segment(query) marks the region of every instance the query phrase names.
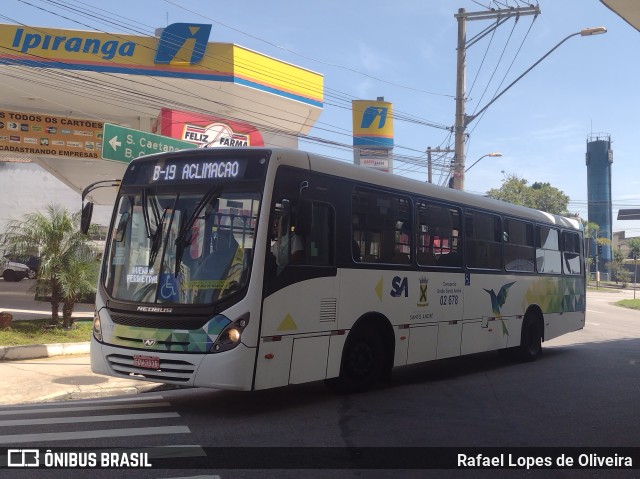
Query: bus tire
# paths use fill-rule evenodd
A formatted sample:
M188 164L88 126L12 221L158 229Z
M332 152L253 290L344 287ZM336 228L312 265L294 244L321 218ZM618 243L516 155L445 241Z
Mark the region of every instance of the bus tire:
M521 343L517 350L517 355L520 360L524 362L530 362L539 358L542 354L542 345L543 335L542 322L538 315L530 312L528 312L524 318L521 333Z
M340 375L336 378L331 379L326 382L336 391L342 393L348 393L361 392L369 389L381 378L384 367L384 346L379 333L374 329L359 328L352 331L347 340L342 357Z

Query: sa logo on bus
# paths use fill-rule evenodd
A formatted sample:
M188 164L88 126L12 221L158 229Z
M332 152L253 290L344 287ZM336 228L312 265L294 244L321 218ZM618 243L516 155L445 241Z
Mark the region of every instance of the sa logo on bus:
M408 298L408 277L403 277L395 276L392 281L392 288L389 294L393 297L399 297L403 295Z

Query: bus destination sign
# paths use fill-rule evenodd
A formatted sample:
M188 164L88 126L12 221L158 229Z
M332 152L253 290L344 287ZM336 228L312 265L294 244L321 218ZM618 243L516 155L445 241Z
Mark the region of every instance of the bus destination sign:
M245 164L240 162L239 160L232 160L228 161L220 160L215 161L193 161L180 164L171 163L162 165L156 164L153 169L149 183L153 183L179 181L204 180L227 179L237 179L242 178Z
M257 173L261 176L262 172L252 172L256 168L248 168L248 159L236 157L215 157L196 154L175 158L159 157L154 161L148 160L137 164L133 163L124 175L122 183L130 185L156 185L187 184L234 181L255 178Z

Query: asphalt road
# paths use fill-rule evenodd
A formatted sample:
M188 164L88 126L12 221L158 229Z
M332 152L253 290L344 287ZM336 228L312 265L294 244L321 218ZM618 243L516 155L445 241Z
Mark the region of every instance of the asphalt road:
M0 311L10 312L14 316L14 320L25 319L34 319L47 317L51 317L51 307L49 302L41 301L35 301L35 279L24 279L18 282L11 282L5 281L0 276ZM74 308L74 313L76 317L81 316L83 317L92 316L94 308L92 304L77 303Z
M624 295L594 292L588 294L587 328L546 343L541 360L524 364L506 360L494 352L446 360L395 370L393 381L365 394L333 395L321 382L251 393L199 389L168 391L135 397L57 404L54 412L35 405L21 413L0 407L2 433L7 441L25 440L13 446L32 446L81 448L168 446L184 445L183 458L175 458L176 470L117 471L116 477L186 477L218 475L222 478L450 478L528 478L532 477L597 478L640 477L640 463L633 470L597 469L498 470L494 469L457 470L367 469L323 469L323 459L317 459L316 468L291 470L281 455L278 464L286 469L242 469L244 449L231 450L233 469L194 470L189 467L207 447L262 447L261 457L268 457L272 446L287 448L277 452L299 457L307 447L364 448L450 447L449 451L464 452L464 447L494 447L496 452L511 447L573 447L580 451L590 447L634 448L637 455L640 443L640 312L620 308L610 304ZM86 477L87 471L47 471L47 477ZM113 477L114 471L91 471L91 477ZM30 423L30 418L47 418L54 422ZM23 472L5 477L27 477ZM380 454L394 454L388 448ZM73 409L84 405L85 411Z

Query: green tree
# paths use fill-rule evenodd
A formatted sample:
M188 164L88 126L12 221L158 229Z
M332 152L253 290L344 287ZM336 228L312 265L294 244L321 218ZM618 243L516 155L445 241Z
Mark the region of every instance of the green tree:
M597 223L584 220L581 220L583 225L584 235L586 246L586 252L585 254L588 266L590 266L593 260L592 255L594 254L590 250L591 242L588 240L592 238L597 238L599 233L600 227Z
M73 214L59 205L49 205L44 212L27 213L22 219L10 221L6 233L2 235L2 242L10 253L22 255L38 250L40 257L40 269L38 277L47 283L51 292L51 305L52 321L59 322L59 306L63 303L63 327L69 328L73 323L72 313L76 302L84 294L95 291L99 266L97 258L97 252L88 237L79 232L80 213Z
M624 262L625 258L624 254L619 247L613 250L613 260L604 266L610 271L612 278L614 278L616 283L621 282L623 283L623 287L626 287L630 277L629 271L624 268Z
M551 213L567 216L569 215L568 210L569 197L560 190L547 183L536 182L529 186L527 180L512 174L506 176L501 187L497 189L492 189L487 192L487 196L497 199L515 204L537 209Z
M634 260L634 299L635 297L635 284L637 280L637 260L640 256L640 238L631 238L627 243L630 251L630 255Z

